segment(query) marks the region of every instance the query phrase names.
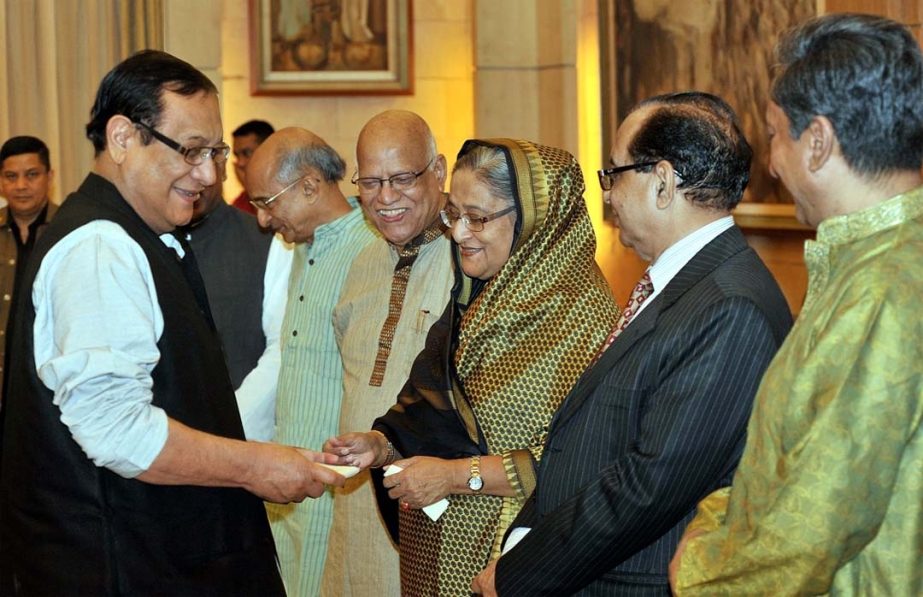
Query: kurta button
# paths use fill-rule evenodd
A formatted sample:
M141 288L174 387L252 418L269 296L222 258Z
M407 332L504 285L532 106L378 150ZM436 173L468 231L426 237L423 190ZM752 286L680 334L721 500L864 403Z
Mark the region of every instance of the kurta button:
M310 265L314 265L315 261L313 258L311 260L310 258L308 262L309 264Z
M5 301L10 301L11 297L11 295L9 294L4 294L3 299Z
M297 336L298 333L297 330L294 330L292 333L293 336Z
M299 297L299 301L303 302L304 300L304 295L300 295Z
M11 258L10 260L9 258L9 265L15 265L15 258Z

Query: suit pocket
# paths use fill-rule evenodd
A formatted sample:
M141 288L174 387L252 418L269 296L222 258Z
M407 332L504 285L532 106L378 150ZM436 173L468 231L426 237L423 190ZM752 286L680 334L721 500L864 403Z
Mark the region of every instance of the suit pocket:
M549 447L557 458L580 464L579 468L593 475L614 458L628 450L637 437L638 417L642 390L624 387L617 384L604 382L595 389L562 428L554 431Z

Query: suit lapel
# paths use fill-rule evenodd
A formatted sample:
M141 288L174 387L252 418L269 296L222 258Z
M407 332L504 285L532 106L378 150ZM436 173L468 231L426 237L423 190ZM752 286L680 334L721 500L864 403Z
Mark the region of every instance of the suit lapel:
M551 433L558 426L563 424L578 411L583 404L627 352L640 340L656 330L659 314L667 310L692 288L729 258L748 248L744 236L738 227L734 226L721 234L704 247L683 267L663 290L638 316L588 370L580 378L554 417L551 424Z
M660 310L660 298L658 295L619 336L591 367L584 372L552 420L551 429L558 425L562 424L580 409L585 400L592 394L602 381L630 348L655 329Z

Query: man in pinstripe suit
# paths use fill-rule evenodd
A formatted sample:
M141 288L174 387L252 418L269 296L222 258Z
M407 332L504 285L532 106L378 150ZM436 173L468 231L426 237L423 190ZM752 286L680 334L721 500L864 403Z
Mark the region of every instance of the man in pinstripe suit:
M619 127L611 154L611 167L598 172L606 201L612 206L622 242L651 263L629 306L594 365L578 381L550 425L536 489L515 522L507 540L507 552L474 580L473 589L491 595L669 595L666 567L698 500L717 488L729 485L743 447L752 401L762 375L792 324L789 309L774 279L734 223L729 211L739 202L748 180L752 152L729 105L713 95L692 92L655 97L639 104Z

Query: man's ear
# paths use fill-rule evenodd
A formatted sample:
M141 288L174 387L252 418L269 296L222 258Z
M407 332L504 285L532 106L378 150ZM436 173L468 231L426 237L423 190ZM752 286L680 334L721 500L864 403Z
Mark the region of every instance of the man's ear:
M656 196L656 204L659 209L666 209L672 204L676 190L677 180L671 163L665 160L660 160L654 167L653 171Z
M319 199L319 180L315 179L313 175L309 175L304 178L301 185L303 194L307 201L308 205L313 205Z
M819 170L826 164L830 157L837 142L835 130L832 124L828 118L824 116L814 116L804 133L809 136L809 143L808 150L809 154L808 167L810 172L815 172Z
M116 164L120 164L124 161L128 148L138 139L137 134L137 130L129 118L123 115L115 115L110 118L106 125L106 151Z
M440 190L444 190L445 183L447 178L447 165L446 160L443 154L440 154L436 156L433 166L433 169L437 179Z

